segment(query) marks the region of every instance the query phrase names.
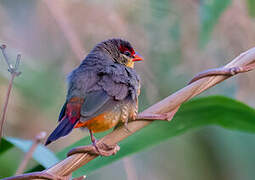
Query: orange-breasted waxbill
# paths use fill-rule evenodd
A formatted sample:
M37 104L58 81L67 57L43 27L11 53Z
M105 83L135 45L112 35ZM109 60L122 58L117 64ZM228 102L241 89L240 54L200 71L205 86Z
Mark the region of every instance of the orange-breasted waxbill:
M134 51L134 50L129 42L121 39L109 39L96 45L79 66L71 72L68 78L68 90L65 104L64 104L59 116L59 123L57 127L47 139L46 144L47 145L61 137L70 133L73 128L85 127L89 129L92 141L95 145L95 138L93 137L93 133L104 131L116 126L121 123L127 123L129 119L135 119L138 109L138 96L140 92L140 81L139 77L134 69L134 63L143 59Z

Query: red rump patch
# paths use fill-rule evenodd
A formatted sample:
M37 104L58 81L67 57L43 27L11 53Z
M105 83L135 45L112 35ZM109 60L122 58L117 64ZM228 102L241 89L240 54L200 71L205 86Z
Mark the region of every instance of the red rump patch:
M81 105L77 103L78 104L70 103L68 105L67 103L66 115L71 123L73 124L77 122L77 121L80 117L80 113Z
M67 104L66 111L66 115L71 123L74 124L80 119L80 112L83 101L83 99L80 99L75 97L75 98L70 99L69 103Z
M129 51L132 56L133 54L134 56L135 52L133 48L129 48L125 46L121 45L120 45L119 49L121 53L124 53L125 51Z

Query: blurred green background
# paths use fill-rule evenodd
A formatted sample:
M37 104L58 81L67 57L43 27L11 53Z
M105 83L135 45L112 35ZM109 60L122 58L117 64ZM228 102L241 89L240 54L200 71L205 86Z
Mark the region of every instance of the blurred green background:
M238 0L160 0L134 0L124 1L110 0L106 1L100 0L58 0L54 1L46 0L41 1L29 0L18 1L0 0L0 44L8 44L7 54L14 60L17 53L22 53L21 67L22 75L16 78L9 105L7 120L4 127L4 135L28 139L32 139L38 132L43 131L50 133L56 126L57 117L61 107L65 100L66 87L65 78L70 71L77 66L95 44L103 40L113 37L119 37L129 40L138 52L143 55L145 60L137 64L136 68L142 79L142 90L140 98L140 111L181 88L185 86L192 76L203 70L221 66L228 62L242 52L254 46L255 38L255 29L254 14L255 4L253 0L242 1ZM159 180L171 179L186 180L211 180L215 179L230 180L252 180L255 176L254 168L255 164L255 135L210 126L205 128L194 130L112 164L89 175L88 179L96 179ZM254 89L255 89L254 78L255 72L250 72L221 83L200 96L219 94L234 98L244 102L253 107L255 106ZM0 158L0 177L11 176L15 171L21 158L21 151L15 149ZM51 145L51 149L56 152L87 135L86 131L75 130L68 136ZM0 108L2 109L9 78L6 65L0 54Z

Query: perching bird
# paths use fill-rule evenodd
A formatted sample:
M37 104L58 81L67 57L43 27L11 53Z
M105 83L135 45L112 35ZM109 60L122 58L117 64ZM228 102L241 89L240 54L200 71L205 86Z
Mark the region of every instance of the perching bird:
M71 72L68 78L68 91L65 104L64 104L59 116L59 124L57 127L48 138L45 145L47 145L61 137L65 136L71 132L73 128L86 127L89 131L93 145L96 147L96 140L93 135L93 133L104 131L123 123L126 125L129 119L135 119L138 111L138 96L140 92L140 81L139 77L134 69L134 62L142 60L142 59L134 50L130 43L121 39L109 39L96 45L79 66Z

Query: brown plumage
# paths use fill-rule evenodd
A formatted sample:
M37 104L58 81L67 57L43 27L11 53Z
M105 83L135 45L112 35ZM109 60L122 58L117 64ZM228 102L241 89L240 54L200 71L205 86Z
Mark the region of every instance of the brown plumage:
M84 127L89 128L92 137L93 132L100 132L116 126L121 123L127 123L129 119L135 119L138 109L138 96L140 92L140 80L134 69L134 62L142 60L142 58L137 55L130 43L121 39L111 39L102 42L97 45L93 49L82 62L79 67L72 71L68 78L68 91L65 103L61 111L59 118L60 123L47 140L46 145L57 139L70 133L73 128ZM92 139L94 145L96 144L93 136Z

